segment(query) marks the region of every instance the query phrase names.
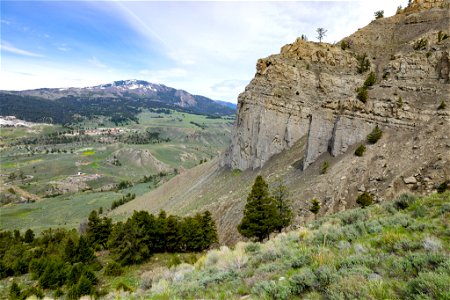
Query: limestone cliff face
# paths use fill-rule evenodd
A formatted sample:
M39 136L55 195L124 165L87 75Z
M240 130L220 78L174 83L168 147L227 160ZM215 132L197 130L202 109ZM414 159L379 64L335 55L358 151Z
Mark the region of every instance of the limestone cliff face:
M415 129L435 118L449 117L449 109L436 110L440 103L446 100L449 106L450 38L438 40L438 31L450 35L448 0L416 0L403 12L392 17L372 21L369 25L343 40L351 45L349 49L341 50L341 43L334 45L298 40L281 48L281 53L258 61L256 75L238 99L238 115L232 138L232 145L226 154L222 164L240 170L260 168L274 155L290 147L303 136L307 138L306 149L302 165L304 170L326 151L334 156L345 153L350 146L363 141L376 124L384 128ZM357 99L356 89L362 86L370 71L377 75L377 83L368 89L368 101L364 103ZM361 74L357 73L358 57L365 53L370 61L370 70ZM417 48L420 39L428 41L426 46Z

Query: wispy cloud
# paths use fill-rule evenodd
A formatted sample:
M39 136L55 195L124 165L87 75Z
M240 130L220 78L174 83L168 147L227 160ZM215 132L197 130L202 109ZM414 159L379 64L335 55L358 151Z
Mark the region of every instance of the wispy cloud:
M7 25L10 25L11 23L11 22L7 20L2 19L1 18L0 23Z
M59 50L65 52L69 51L72 49L65 43L61 44L57 44L56 47Z
M98 68L108 68L108 66L104 64L97 59L97 57L93 56L89 59L88 58L88 62L92 65Z
M21 49L18 48L9 43L5 42L2 42L0 45L0 49L3 51L11 53L18 55L33 57L41 57L44 56L27 50Z

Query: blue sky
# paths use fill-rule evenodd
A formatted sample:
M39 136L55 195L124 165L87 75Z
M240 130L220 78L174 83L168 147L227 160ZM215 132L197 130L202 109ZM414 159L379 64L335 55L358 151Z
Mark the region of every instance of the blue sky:
M236 102L239 94L254 76L256 59L277 53L283 45L294 41L299 35L306 34L310 40L316 40L315 28L322 27L327 29L326 42L335 42L371 22L375 10L385 10L385 16L393 15L398 5L406 6L407 0L321 1L270 1L266 2L252 1L198 1L40 1L2 1L0 15L1 36L0 89L17 90L45 87L83 87L125 79L141 79L163 84L215 99Z

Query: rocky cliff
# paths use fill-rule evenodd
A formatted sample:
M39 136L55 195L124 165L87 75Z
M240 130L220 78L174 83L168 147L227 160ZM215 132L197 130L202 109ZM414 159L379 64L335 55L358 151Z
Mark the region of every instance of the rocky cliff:
M306 150L301 168L305 169L326 151L334 156L342 154L351 146L364 140L368 134L377 124L386 130L415 130L435 118L450 116L448 109L437 110L441 102L449 101L449 52L450 38L442 39L449 34L449 2L445 0L416 0L405 10L392 17L379 19L334 45L298 40L281 48L280 54L258 60L255 77L238 98L238 115L232 138L232 144L222 164L241 170L261 168L274 155L290 147L303 136L307 138ZM357 99L357 89L363 86L369 72L375 72L377 79L375 85L368 87L368 99L364 102ZM366 71L358 72L365 54L370 65Z
M145 209L157 214L161 209L180 215L210 210L216 220L221 243L232 244L242 238L235 228L242 218L246 198L257 175L262 175L271 186L281 178L288 188L295 219L294 226L316 217L309 211L311 198L321 201L320 216L354 207L357 196L363 192L371 193L376 202L394 198L403 193L429 194L450 177L450 109L449 54L450 38L444 38L445 34L450 35L448 1L414 1L411 6L393 17L376 20L345 39L336 45L298 40L282 48L281 53L258 61L256 75L239 98L237 120L233 133L231 146L222 161L214 160L187 171L155 190L114 210L113 214L130 214L136 209ZM376 82L367 88L368 97L365 103L358 99L356 89L363 86L371 71L377 76ZM382 138L373 146L365 143L366 135L378 124L384 131ZM370 62L370 68L363 73L358 72L364 53ZM366 152L361 158L353 155L358 144L366 144ZM330 166L324 175L321 166L326 162Z

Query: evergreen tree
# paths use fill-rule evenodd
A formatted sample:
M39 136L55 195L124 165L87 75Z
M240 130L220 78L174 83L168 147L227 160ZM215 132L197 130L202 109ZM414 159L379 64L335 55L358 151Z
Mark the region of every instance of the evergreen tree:
M177 217L172 215L167 218L166 229L166 250L169 252L175 252L180 251L180 244L181 236L180 223Z
M71 263L73 263L76 259L76 247L75 243L72 238L68 237L67 241L64 248L64 261Z
M166 243L167 221L167 216L165 211L161 210L156 220L156 226L155 231L153 236L154 242L154 243L153 247L155 252L162 252L166 251Z
M97 211L93 210L90 214L88 218L88 225L86 231L86 236L89 242L94 248L99 245L105 249L107 248L107 243L112 227L112 223L111 219L106 217L100 218Z
M30 229L29 229L27 230L26 230L24 238L24 242L27 243L32 243L34 240L34 236L35 236L34 232Z
M248 196L243 218L238 226L238 231L244 236L249 238L256 237L261 243L265 238L269 238L270 233L276 229L279 223L279 220L277 212L277 208L274 200L269 195L269 191L268 186L262 176L257 176L251 191Z
M218 242L217 230L216 229L215 223L210 212L206 211L202 214L201 219L201 223L200 225L202 229L202 234L203 238L202 239L201 246L202 250L208 249L211 245Z
M287 186L283 185L282 181L278 180L275 185L271 192L273 198L276 204L278 215L279 221L276 228L279 232L290 224L292 219L292 212L290 208L289 192Z
M196 251L201 251L202 249L203 231L201 227L201 217L198 213L195 217L187 217L183 220L181 228L182 228L182 251L189 251L187 252Z
M90 263L94 258L94 250L90 247L88 242L86 238L84 236L80 236L77 247L76 248L76 260L77 262Z

